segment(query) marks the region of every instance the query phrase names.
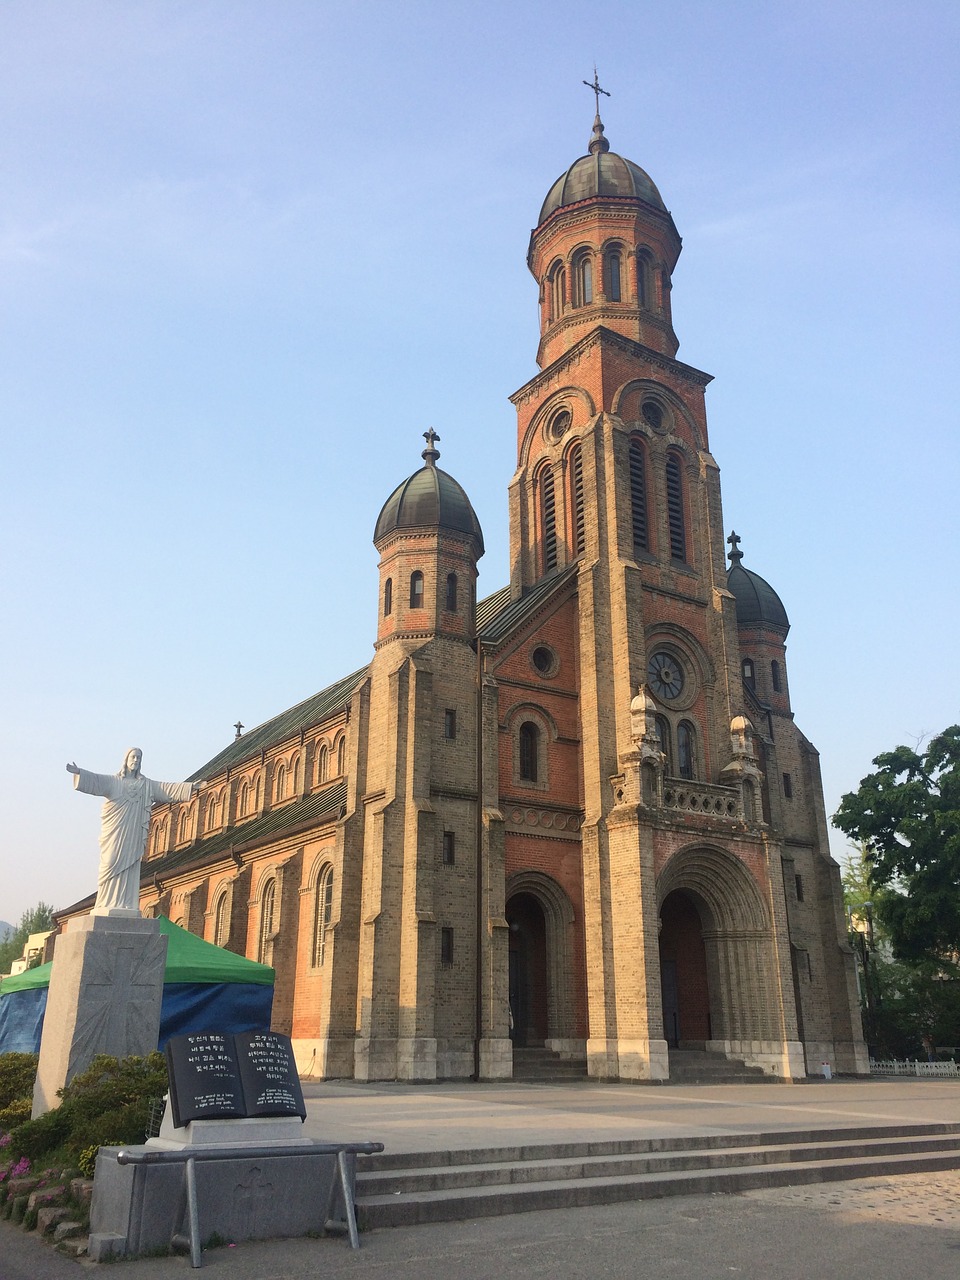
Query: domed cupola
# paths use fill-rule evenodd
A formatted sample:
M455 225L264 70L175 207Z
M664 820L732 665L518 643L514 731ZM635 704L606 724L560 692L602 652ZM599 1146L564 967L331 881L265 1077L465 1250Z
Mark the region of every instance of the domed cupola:
M527 263L540 288L541 338L537 359L542 368L560 358L590 332L600 327L622 335L671 358L679 345L672 326L670 296L672 274L681 250L681 238L654 182L641 167L612 151L597 113L587 155L579 157L551 186L530 239Z
M666 213L665 206L657 188L647 173L633 162L611 151L609 142L603 133L603 125L598 114L594 122L588 155L578 158L552 186L542 206L537 226L541 225L560 208L596 197L639 199Z
M377 646L398 640L420 642L430 637L443 636L472 643L476 633L476 592L477 562L484 553L483 535L477 517L463 488L452 477L437 467L439 436L431 429L423 434L428 444L422 455L425 465L401 484L386 501L375 525L374 542L380 554L380 603Z
M435 446L440 437L433 430L423 433L428 442L422 456L426 464L397 487L384 504L376 523L373 541L379 547L384 540L397 531L441 529L471 537L476 541L476 559L483 555L484 549L481 527L466 492L454 478L436 466L439 453Z
M786 636L790 625L785 609L776 591L759 575L743 567L741 563L744 554L739 550L739 537L733 532L728 540L733 547L728 557L731 562L727 582L728 588L735 600L738 627L768 627Z

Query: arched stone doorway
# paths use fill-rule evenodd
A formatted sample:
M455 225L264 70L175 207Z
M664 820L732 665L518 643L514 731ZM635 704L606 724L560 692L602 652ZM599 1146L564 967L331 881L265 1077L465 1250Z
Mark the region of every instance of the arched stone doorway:
M786 1008L769 910L752 875L738 858L722 848L701 846L682 850L673 856L657 878L657 891L661 924L661 990L665 1019L665 1038L679 1045L701 1042L731 1056L759 1060L775 1052L773 1045L784 1046L786 1027L795 1023L792 1008Z
M543 872L520 872L508 879L505 912L509 928L509 993L513 1024L512 1037L517 1047L545 1046L559 1049L575 1035L575 1029L570 936L574 918L573 907L559 884Z
M705 945L703 935L703 922L695 899L683 890L673 890L664 900L660 913L660 957L664 1036L670 1047L702 1047L711 1039L710 996Z

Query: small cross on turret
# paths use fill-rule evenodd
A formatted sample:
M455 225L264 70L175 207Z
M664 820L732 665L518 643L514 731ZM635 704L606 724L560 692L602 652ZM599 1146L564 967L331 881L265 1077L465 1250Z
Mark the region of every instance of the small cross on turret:
M440 437L432 427L422 434L427 443L427 448L422 452L422 456L428 466L434 466L440 455L438 450L435 448L435 444L440 441Z
M730 544L732 549L728 554L728 558L733 564L737 564L743 559L743 554L739 549L739 545L741 538L732 530L730 536L725 540Z

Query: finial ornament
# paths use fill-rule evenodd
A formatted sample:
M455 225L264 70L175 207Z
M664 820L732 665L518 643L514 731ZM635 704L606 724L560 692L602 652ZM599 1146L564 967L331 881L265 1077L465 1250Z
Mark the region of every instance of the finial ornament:
M235 740L239 739L245 726L238 720L233 727L235 728Z
M440 437L432 427L422 434L427 443L427 448L422 452L422 456L428 466L435 466L436 462L440 455L438 450L435 447L436 443L440 441Z
M596 111L592 135L588 147L590 154L605 153L609 151L609 142L604 135L602 122L599 115L599 95L611 96L609 92L602 88L599 84L596 65L594 65L594 82L583 81L583 84L594 92Z
M725 540L730 544L732 549L728 554L728 558L734 566L739 563L743 558L743 554L739 549L739 545L741 538L732 530L730 536Z

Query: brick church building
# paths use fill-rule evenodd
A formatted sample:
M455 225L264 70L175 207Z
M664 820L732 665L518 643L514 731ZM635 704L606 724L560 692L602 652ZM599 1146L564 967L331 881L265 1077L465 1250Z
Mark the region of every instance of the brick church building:
M274 1028L292 1035L301 1069L315 1076L413 1080L511 1077L525 1050L550 1050L598 1079L667 1080L687 1049L707 1050L790 1079L830 1062L836 1072L866 1072L852 957L846 941L838 867L830 857L817 753L793 722L785 648L789 618L773 587L744 564L736 534L725 539L717 465L709 449L703 392L711 377L677 360L670 285L682 241L654 183L641 168L611 151L598 115L588 150L550 188L529 241L528 264L540 288L539 372L511 397L518 413L517 468L510 486L510 584L477 601L477 564L484 552L482 529L464 488L439 466L438 436L428 431L421 465L370 516L381 564L369 596L378 624L370 663L237 739L194 775L205 785L190 802L153 811L140 904L225 947L276 966Z

